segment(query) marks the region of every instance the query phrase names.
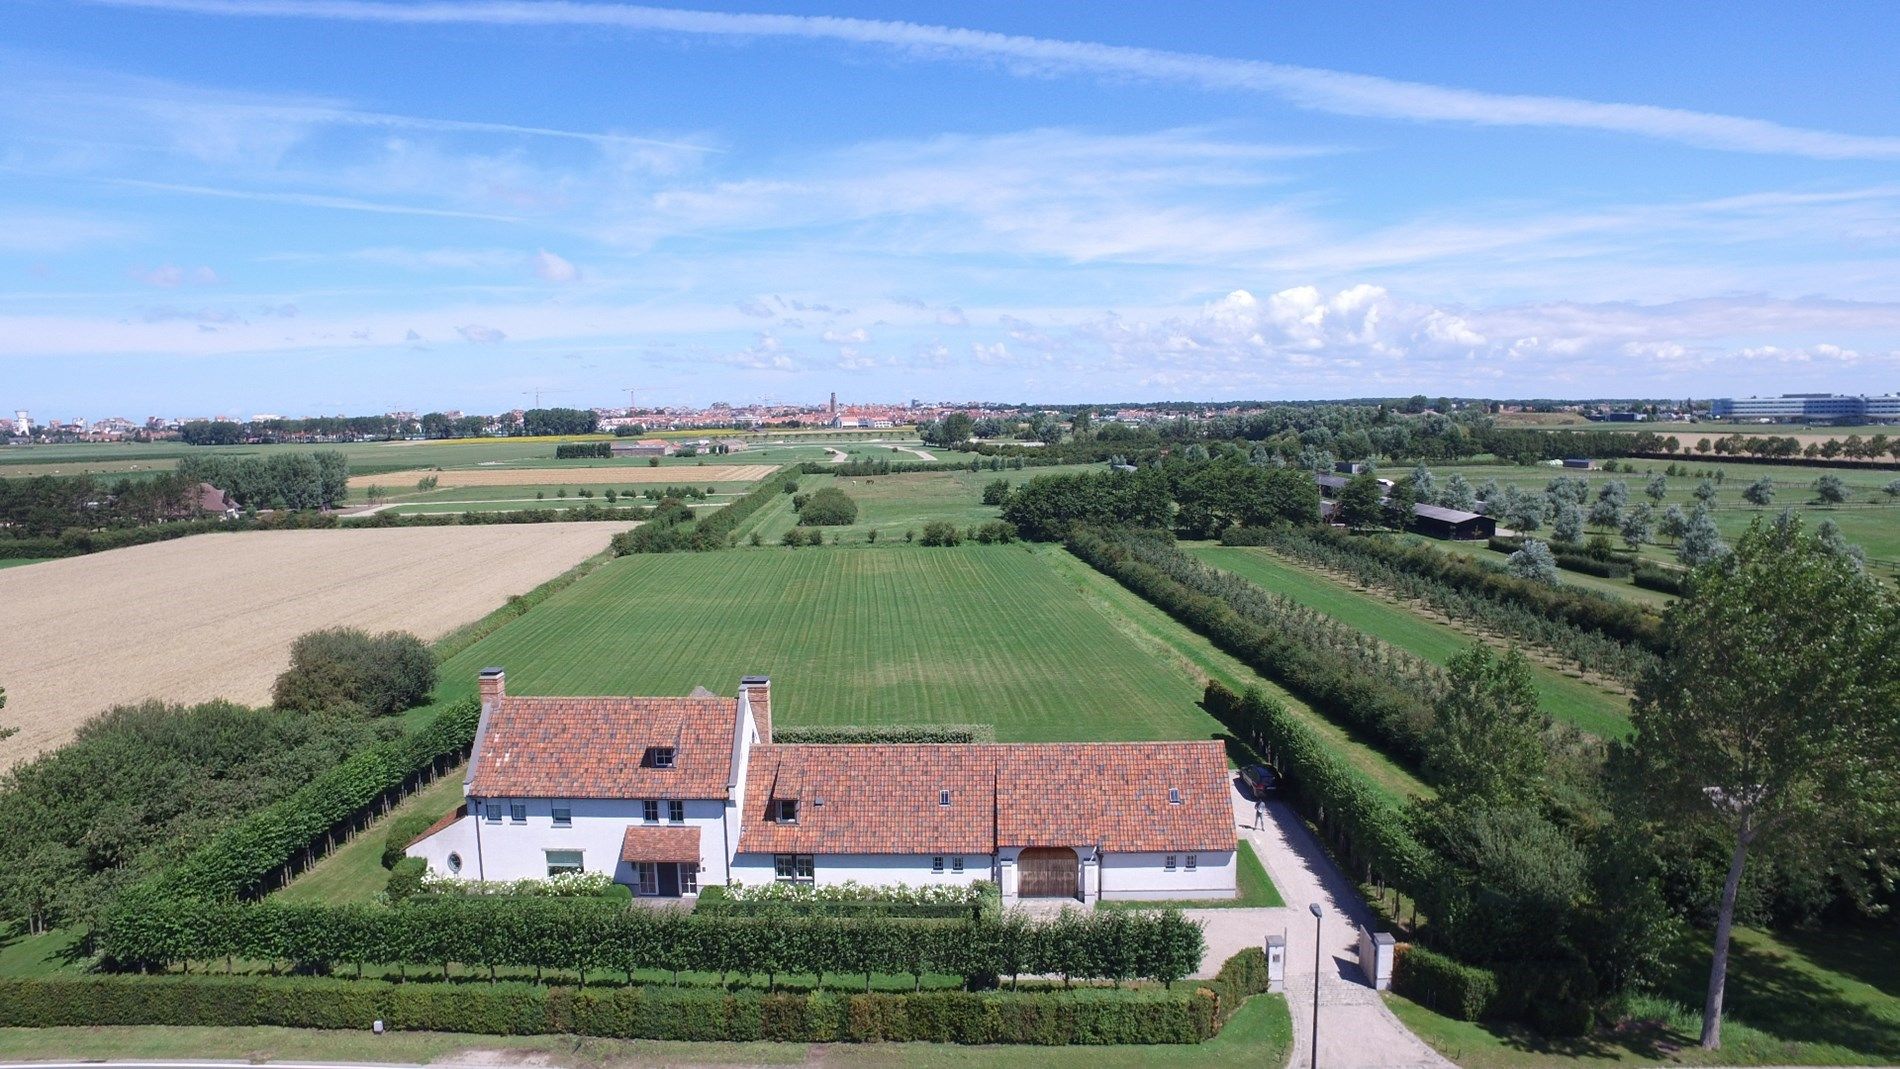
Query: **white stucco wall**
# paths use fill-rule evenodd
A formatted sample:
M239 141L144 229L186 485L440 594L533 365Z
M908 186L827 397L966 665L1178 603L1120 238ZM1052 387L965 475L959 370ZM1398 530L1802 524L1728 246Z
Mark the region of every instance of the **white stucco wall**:
M1237 894L1237 867L1233 851L1196 853L1196 871L1187 871L1188 851L1175 853L1176 868L1169 872L1165 866L1167 855L1162 853L1105 853L1100 877L1102 897L1109 899L1176 899L1231 898Z
M491 823L478 814L465 815L457 824L409 848L410 855L427 858L431 872L452 874L446 856L453 850L464 859L459 878L504 881L547 877L547 850L580 850L585 871L610 873L617 882L634 884L633 866L619 860L626 827L679 827L667 820L666 801L661 802L661 822L649 826L643 820L641 800L573 800L564 803L572 809L571 827L554 827L552 813L556 799L483 799L502 805L502 820ZM686 800L684 826L700 829L700 885L725 882L725 803L717 800ZM520 823L511 820L509 806L516 802L526 803L528 817Z
M963 854L964 872L953 872L954 854L944 854L945 870L940 874L932 872L933 855L819 854L814 857L814 884L818 886L838 885L848 881L866 885L904 884L908 886L942 885L955 886L992 878L992 857L986 854ZM734 858L733 867L735 881L750 885L773 883L775 879L774 854L741 853Z

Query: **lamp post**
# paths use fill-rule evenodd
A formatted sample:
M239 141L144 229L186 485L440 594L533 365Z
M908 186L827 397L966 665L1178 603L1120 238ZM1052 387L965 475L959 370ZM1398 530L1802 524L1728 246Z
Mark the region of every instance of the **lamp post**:
M1323 918L1323 908L1317 903L1310 903L1309 910L1315 919L1315 953L1313 1009L1311 1044L1311 1068L1317 1069L1317 1057L1318 1045L1320 965L1322 953L1321 922Z

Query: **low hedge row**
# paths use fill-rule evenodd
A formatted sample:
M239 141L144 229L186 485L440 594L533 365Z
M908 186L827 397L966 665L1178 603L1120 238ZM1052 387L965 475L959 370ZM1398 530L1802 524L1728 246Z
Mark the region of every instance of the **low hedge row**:
M524 984L395 983L294 978L198 976L107 976L0 980L0 1026L258 1026L366 1030L379 1019L388 1029L506 1035L555 1033L633 1039L704 1041L886 1042L913 1041L971 1044L1192 1044L1214 1036L1222 1021L1217 996L1207 989L1170 993L1091 989L1008 993L948 991L887 994L781 994L713 989L643 987L585 990Z
M1629 578L1633 570L1628 555L1620 552L1615 556L1607 559L1591 555L1578 543L1548 542L1548 546L1558 567L1604 578L1620 579ZM1521 537L1497 536L1488 540L1487 547L1496 552L1510 554L1521 548L1526 539Z
M674 523L650 522L643 527L613 536L612 547L616 555L687 551L707 551L728 548L731 537L745 520L796 483L797 469L786 469L765 480L734 501L696 520L689 515Z
M737 917L750 917L774 915L796 917L934 919L945 920L974 920L980 917L980 906L968 903L923 903L873 899L858 900L760 901L733 900L722 887L710 886L701 890L694 910L695 914Z
M593 442L563 443L556 445L555 459L604 459L613 457L612 447L613 443L609 441L595 441Z
M1632 579L1635 585L1683 597L1688 593L1690 573L1682 570L1671 568L1648 561L1638 561L1634 567Z
M438 765L457 759L471 748L480 714L479 702L472 697L445 708L423 729L358 752L285 798L237 822L142 887L129 890L127 895L145 900L183 898L225 899L246 897L267 889L293 857L339 827L361 820L373 805Z
M1154 979L1170 985L1198 968L1206 946L1201 928L1176 911L1067 914L1041 924L1016 915L997 920L949 920L721 915L631 908L601 899L494 896L426 896L397 907L287 903L272 898L256 904L127 893L109 908L94 931L94 943L107 961L121 969L240 958L289 964L301 972L367 965L514 968L759 972L771 974L1020 976L1024 974L1107 980Z
M1392 990L1439 1013L1461 1020L1475 1021L1490 1015L1499 994L1498 978L1487 969L1458 962L1447 956L1416 945L1408 945L1395 955Z

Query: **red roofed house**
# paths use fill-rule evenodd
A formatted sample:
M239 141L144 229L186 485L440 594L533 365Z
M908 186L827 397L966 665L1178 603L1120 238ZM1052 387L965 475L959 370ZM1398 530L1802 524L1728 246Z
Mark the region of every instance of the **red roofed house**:
M772 744L769 678L748 675L732 699L699 692L684 698L508 697L500 669L486 669L481 678L483 709L460 818L439 825L409 848L435 871L470 879L511 880L578 870L608 872L643 896L690 896L707 883L948 884L993 880L1006 897L1173 899L1231 897L1236 893L1235 832L1226 759L1220 742L1041 744Z

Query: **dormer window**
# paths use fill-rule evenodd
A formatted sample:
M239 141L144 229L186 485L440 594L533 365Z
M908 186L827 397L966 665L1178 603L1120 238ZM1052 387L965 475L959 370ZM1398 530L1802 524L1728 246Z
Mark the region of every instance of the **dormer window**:
M1182 798L1181 791L1177 788L1170 788L1168 792L1168 800L1171 805L1178 805L1182 804Z
M670 769L674 767L676 754L674 746L655 746L647 749L643 763L648 767L659 769Z
M949 790L940 790L939 795L939 806L946 807L950 806L952 792Z
M774 823L793 824L798 823L798 814L799 804L797 799L773 799L770 803L769 819Z

